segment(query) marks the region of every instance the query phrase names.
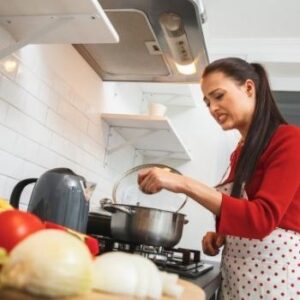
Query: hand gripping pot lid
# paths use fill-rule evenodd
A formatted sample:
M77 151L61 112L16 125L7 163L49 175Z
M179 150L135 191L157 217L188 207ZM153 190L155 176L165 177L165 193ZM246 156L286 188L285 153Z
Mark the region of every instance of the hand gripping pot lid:
M153 194L147 194L142 192L139 187L137 182L138 176L139 171L144 168L156 167L167 168L172 172L180 173L174 169L168 166L160 164L145 164L133 168L127 171L115 185L113 193L113 198L115 197L116 203L126 205L138 205L138 206L151 208L160 209L173 212L177 212L180 207L184 204L187 199L187 195L175 193L164 189L157 193Z

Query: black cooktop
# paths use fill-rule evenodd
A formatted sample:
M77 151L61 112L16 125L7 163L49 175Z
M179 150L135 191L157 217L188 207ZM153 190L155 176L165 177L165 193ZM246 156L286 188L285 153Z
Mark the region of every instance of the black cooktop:
M157 265L160 270L177 274L181 277L192 278L196 278L213 269L213 265L205 262L201 261L201 252L198 250L182 248L174 248L168 249L161 247L157 247L145 245L139 245L127 243L121 241L117 241L109 237L93 235L99 241L100 251L100 255L106 252L113 251L120 251L137 254L141 255L150 259Z

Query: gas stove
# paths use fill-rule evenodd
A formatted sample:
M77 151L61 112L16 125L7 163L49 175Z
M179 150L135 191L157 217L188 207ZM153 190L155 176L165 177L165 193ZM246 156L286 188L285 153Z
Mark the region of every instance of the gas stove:
M207 272L213 268L213 265L205 263L201 260L201 252L197 250L181 248L173 248L169 249L161 247L157 247L145 245L139 245L133 244L117 241L109 237L94 235L95 239L96 237L99 242L100 250L100 255L106 252L113 251L120 251L137 254L146 257L154 262L160 270L177 274L181 277L192 278L196 278Z

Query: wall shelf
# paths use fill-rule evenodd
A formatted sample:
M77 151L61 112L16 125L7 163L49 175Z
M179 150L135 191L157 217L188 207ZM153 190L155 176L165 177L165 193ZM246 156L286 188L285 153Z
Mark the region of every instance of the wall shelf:
M143 99L148 102L156 102L169 106L169 105L173 106L188 107L186 108L195 107L196 105L195 101L192 96L193 95L187 94L167 93L149 92L143 92Z
M120 38L97 0L54 0L50 1L28 0L4 0L0 2L0 35L2 47L0 49L0 59L28 44L52 44L65 43L69 44L84 43L117 43Z
M184 109L185 107L188 109L193 107L197 107L197 102L201 99L201 95L195 95L195 90L200 93L200 88L199 84L187 84L169 83L165 83L167 84L147 82L149 83L141 83L141 87L143 95L143 100L146 102L156 102L161 103L168 106L178 106ZM195 85L198 87L195 89Z
M126 142L116 145L111 145L108 141L106 152L108 155L122 148L127 145L131 145L144 156L156 158L164 158L175 159L190 160L191 158L190 153L184 145L168 118L162 117L143 115L113 114L104 113L101 116L104 121L109 125L110 133L112 128L117 131L123 138Z

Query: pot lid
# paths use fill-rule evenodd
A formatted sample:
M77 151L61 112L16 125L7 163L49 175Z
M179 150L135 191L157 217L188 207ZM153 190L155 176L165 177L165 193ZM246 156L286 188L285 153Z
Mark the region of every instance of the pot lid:
M140 170L145 168L156 167L167 168L171 172L180 174L178 171L168 166L159 164L145 164L136 167L127 171L115 185L113 191L113 202L120 204L127 205L141 206L144 207L153 208L175 212L179 211L184 205L186 203L187 197L185 194L174 193L164 189L157 193L153 194L149 194L143 193L140 189L138 185L138 174Z

